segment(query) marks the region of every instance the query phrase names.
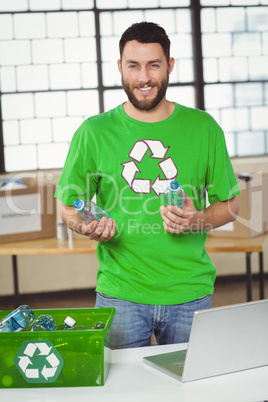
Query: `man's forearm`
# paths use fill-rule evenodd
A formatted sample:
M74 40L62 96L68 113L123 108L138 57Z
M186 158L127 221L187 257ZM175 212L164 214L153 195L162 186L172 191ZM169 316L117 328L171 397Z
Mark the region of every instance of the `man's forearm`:
M83 222L78 215L76 209L72 206L68 206L63 204L62 207L61 212L61 216L63 221L67 226L67 227L80 234L83 234L81 225L82 227Z
M172 233L179 233L187 231L207 231L218 227L235 220L238 214L239 208L236 197L226 201L217 201L202 211L196 210L193 202L187 195L185 198L185 204L183 209L170 205L167 207L161 206L160 209L164 227L168 231Z
M236 196L231 199L226 201L217 201L202 211L198 211L197 214L196 225L197 223L197 230L210 230L221 226L227 223L231 222L235 220L238 214L239 210L239 206Z

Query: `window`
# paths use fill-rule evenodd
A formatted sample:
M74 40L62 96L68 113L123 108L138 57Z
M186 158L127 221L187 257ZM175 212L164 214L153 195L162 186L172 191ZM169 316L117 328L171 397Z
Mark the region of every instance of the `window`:
M247 1L236 0L228 1L218 1L202 0L201 21L204 81L204 101L206 110L212 114L224 129L229 152L231 156L259 155L268 154L268 112L267 91L268 69L268 50L267 46L268 32L268 7L260 6L268 3L267 1L260 2L255 0Z
M171 77L167 95L169 99L191 107L204 108L210 112L225 130L228 149L231 156L260 155L268 153L268 15L268 0L257 1L225 0L216 1L208 0L195 1L185 0L151 0L145 4L142 0L119 0L113 3L107 0L0 0L0 172L58 168L62 167L74 132L84 119L112 108L127 99L121 87L121 77L117 70L118 44L122 32L132 23L143 20L154 21L164 27L171 40L171 54L177 60Z

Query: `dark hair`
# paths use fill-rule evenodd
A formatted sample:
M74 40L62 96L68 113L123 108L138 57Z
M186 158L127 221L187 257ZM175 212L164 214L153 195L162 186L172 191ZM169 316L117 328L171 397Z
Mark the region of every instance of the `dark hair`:
M135 23L128 28L122 35L119 44L120 58L122 58L122 54L126 43L130 41L135 40L141 43L159 43L162 47L166 58L169 63L170 55L170 41L164 29L156 23L143 21L145 22Z

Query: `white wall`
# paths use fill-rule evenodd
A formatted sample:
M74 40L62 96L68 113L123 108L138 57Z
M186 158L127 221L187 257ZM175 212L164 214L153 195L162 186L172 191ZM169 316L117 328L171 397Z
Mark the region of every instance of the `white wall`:
M95 288L96 284L96 275L98 267L98 263L95 255L75 255L71 256L61 255L42 255L38 256L18 256L18 267L19 289L20 293L37 293L76 289ZM0 256L0 281L1 285L0 296L13 294L13 281L11 260L11 256Z

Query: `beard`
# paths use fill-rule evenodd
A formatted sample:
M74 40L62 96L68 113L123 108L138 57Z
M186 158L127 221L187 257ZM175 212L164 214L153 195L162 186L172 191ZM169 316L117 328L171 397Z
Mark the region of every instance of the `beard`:
M145 99L141 101L139 101L133 93L133 91L130 87L129 82L125 81L123 75L122 76L122 85L125 92L129 100L136 109L148 111L156 107L164 97L165 96L169 81L169 77L167 74L167 77L161 81L161 85L147 84L150 86L156 86L158 87L158 91L154 99ZM138 88L142 86L137 86L133 88Z

